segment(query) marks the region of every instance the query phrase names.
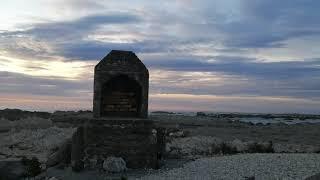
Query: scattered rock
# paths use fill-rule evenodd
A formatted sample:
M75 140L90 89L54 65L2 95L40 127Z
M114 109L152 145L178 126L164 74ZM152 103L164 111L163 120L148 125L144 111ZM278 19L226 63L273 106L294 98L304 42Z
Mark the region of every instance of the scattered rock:
M167 128L166 131L166 135L169 136L170 136L171 133L174 133L182 130L179 128L179 125L175 125L178 127L171 128Z
M109 172L116 173L122 172L126 170L127 169L126 166L126 162L120 157L108 157L105 161L104 159L103 165L103 169Z
M94 170L94 169L99 170L103 169L102 164L103 166L103 158L99 156L96 156L92 157L85 157L84 166L85 169Z

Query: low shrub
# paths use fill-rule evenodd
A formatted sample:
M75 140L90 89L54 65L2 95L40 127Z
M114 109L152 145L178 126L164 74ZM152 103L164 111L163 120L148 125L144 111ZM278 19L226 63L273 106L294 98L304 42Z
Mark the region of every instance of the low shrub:
M271 140L268 144L269 145L265 145L261 144L255 142L255 143L249 145L248 152L249 153L274 153L273 144Z
M230 146L227 144L223 142L220 147L221 149L221 153L224 154L236 154L237 153L237 149L234 147Z
M25 176L28 177L32 177L36 176L41 173L41 164L37 158L35 157L34 157L31 159L27 159L26 157L22 157L21 162L22 164L26 166L26 172Z

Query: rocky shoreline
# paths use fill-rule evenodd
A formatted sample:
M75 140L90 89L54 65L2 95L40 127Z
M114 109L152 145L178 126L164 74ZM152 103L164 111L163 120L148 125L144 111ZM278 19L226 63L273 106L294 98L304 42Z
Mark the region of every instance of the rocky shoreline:
M253 164L258 160L264 161L264 159L281 157L285 157L283 163L292 161L301 162L301 164L310 165L310 162L317 161L320 156L320 124L296 124L292 125L282 124L267 124L269 125L247 123L233 120L225 117L199 116L190 116L170 114L171 115L163 114L159 115L152 115L148 118L153 120L157 126L166 129L166 148L165 157L162 163L160 170L145 170L141 171L128 169L126 172L109 174L105 172L96 172L102 178L120 177L123 175L130 179L138 179L136 178L148 179L168 177L178 177L186 171L198 171L197 168L190 170L197 163L204 164L203 168L208 168L207 171L215 171L215 168L229 168L231 167L214 165L217 160L222 160L223 162L228 159L234 168L237 164L240 168L241 166L236 158L250 158ZM6 170L4 164L10 159L14 161L20 161L23 156L30 160L34 156L39 160L43 172L39 178L51 177L56 172L60 172L54 176L58 179L67 179L69 171L67 166L62 166L48 167L47 159L53 154L57 152L63 143L70 139L76 127L75 122L68 122L68 115L64 114L62 120L58 122L40 118L28 118L33 120L32 126L23 126L18 123L26 124L25 119L19 120L10 126L7 126L11 130L0 133L0 175ZM275 177L289 177L286 179L299 179L314 175L320 170L320 165L314 164L307 170L303 170L288 164L280 164L285 165L292 170L285 174L281 168L277 173L261 169L261 173L257 172L254 174L247 173L235 168L229 171L234 170L239 175L226 177L218 173L210 174L203 179L209 179L213 177L220 177L220 179L232 179L232 177L242 178L254 176L257 180L267 176L264 171L271 173ZM2 122L8 124L6 119L1 119ZM298 171L294 175L290 175L294 170ZM270 164L270 168L279 166ZM304 155L296 154L294 153L304 153ZM91 171L87 172L92 175Z

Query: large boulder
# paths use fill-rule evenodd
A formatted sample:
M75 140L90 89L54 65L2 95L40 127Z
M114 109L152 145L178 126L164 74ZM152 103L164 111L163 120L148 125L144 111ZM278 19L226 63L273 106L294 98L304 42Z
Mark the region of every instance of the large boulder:
M103 169L109 172L113 173L117 173L125 171L127 169L126 164L126 162L120 157L108 157L105 161L104 159L103 165Z

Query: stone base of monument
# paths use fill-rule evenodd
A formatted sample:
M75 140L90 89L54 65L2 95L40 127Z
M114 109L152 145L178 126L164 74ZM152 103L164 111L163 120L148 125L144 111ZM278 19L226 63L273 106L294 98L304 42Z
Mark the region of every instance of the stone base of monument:
M156 127L153 121L146 119L135 119L113 118L93 118L89 119L79 127L72 138L71 165L75 171L79 171L86 167L93 168L101 168L104 159L111 157L120 157L124 159L128 168L136 169L141 168L159 168L159 162L165 147L164 138L164 133L162 129Z

